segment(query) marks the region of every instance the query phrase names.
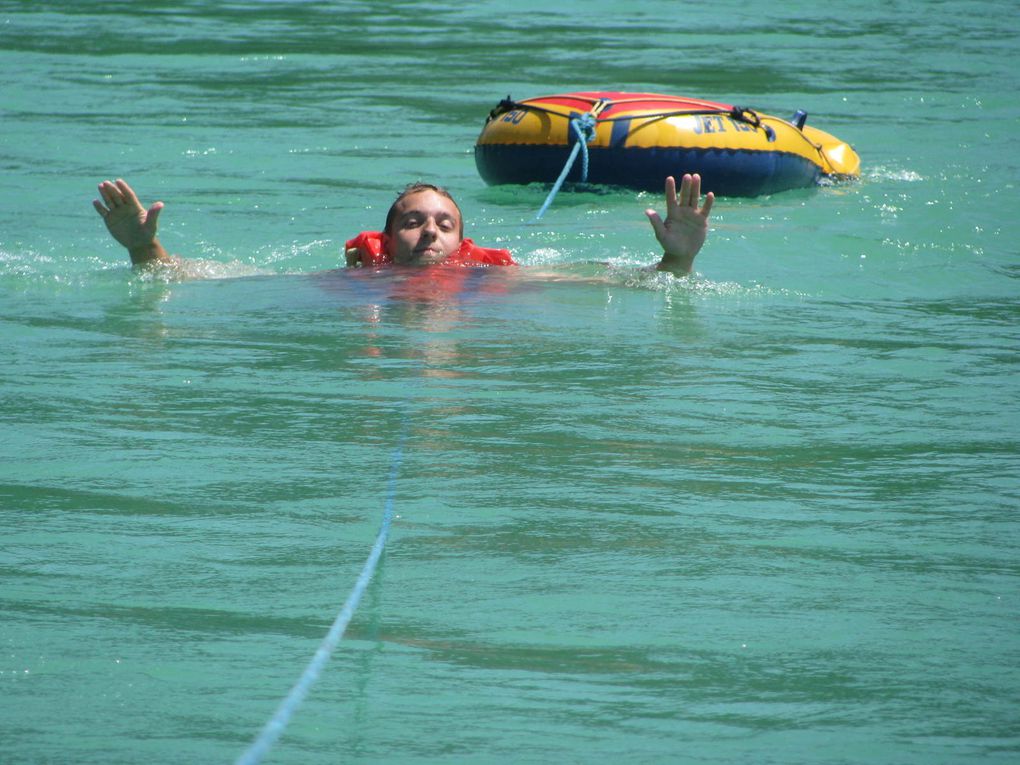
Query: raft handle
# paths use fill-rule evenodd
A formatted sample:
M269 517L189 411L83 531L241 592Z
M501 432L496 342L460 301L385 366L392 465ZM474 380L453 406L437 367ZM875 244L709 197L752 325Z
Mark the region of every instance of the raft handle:
M802 130L806 122L808 114L805 110L797 110L791 119L791 123L801 130Z
M488 123L500 115L519 107L521 105L514 101L509 93L506 98L502 99L490 112L486 121Z
M776 138L775 131L769 126L763 123L759 115L753 110L745 107L733 106L729 115L732 119L744 122L751 125L756 128L760 128L765 132L768 142L774 142Z

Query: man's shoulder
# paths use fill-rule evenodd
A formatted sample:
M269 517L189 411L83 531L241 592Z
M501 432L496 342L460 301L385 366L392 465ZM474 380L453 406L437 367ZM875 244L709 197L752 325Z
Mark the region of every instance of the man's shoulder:
M346 241L345 246L345 253L349 264L359 262L365 266L375 266L390 262L391 258L387 250L387 238L385 233L377 231L363 231L353 238Z
M484 265L503 266L517 265L508 249L483 247L476 244L470 239L464 239L459 254L459 258L465 261Z

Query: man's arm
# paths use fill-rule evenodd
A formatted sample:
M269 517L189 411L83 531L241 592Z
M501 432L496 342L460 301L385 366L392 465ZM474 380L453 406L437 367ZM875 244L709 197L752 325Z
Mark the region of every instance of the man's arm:
M687 174L682 177L681 187L678 196L675 180L672 176L666 178L665 185L666 217L665 222L655 210L649 208L646 213L664 253L656 269L669 271L676 275L686 275L691 273L694 260L705 241L708 231L708 222L715 195L710 191L706 196L703 204L699 209L701 180L699 174Z
M103 220L114 239L128 250L132 264L137 265L158 262L175 262L175 258L171 257L156 238L159 214L163 207L163 202L156 202L147 211L141 204L132 188L122 178L114 182L106 180L99 184L100 199L93 200L94 207Z

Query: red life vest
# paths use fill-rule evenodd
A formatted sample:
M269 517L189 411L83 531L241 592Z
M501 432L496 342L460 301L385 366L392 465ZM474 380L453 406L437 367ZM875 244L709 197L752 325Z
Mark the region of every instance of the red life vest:
M517 265L508 250L502 249L479 247L470 239L464 239L459 250L447 258L443 263L473 266L504 266ZM392 257L387 253L388 236L382 232L365 231L345 243L345 251L356 250L363 265L372 267L392 263Z

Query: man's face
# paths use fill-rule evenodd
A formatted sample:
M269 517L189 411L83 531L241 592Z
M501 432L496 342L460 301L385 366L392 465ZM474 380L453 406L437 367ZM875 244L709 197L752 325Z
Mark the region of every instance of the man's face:
M458 251L462 242L460 213L452 200L432 190L424 190L412 194L400 200L395 207L395 214L388 234L390 242L389 247L394 263L402 265L427 265L439 263Z

